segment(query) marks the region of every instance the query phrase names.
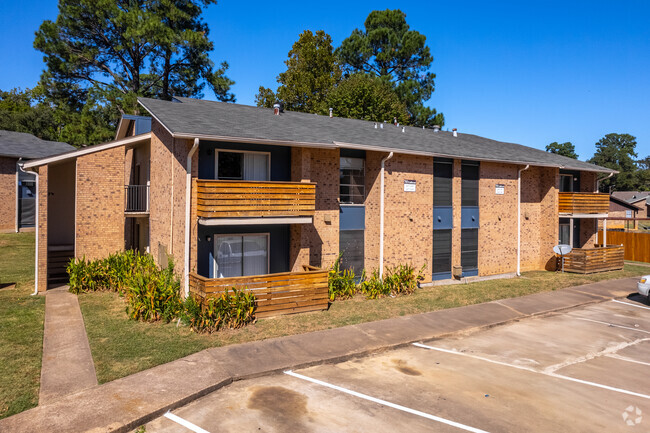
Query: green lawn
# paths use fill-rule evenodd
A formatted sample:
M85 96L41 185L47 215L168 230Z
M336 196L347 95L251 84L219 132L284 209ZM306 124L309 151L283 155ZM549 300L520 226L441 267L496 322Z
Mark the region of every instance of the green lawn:
M592 275L562 274L551 272L529 272L517 279L483 281L465 285L440 286L421 289L409 296L368 300L361 296L348 300L334 302L327 311L300 314L259 320L254 324L238 330L226 330L210 335L197 335L182 325L178 327L174 324L148 324L126 320L124 301L115 293L94 293L78 295L84 318L99 382L104 383L188 355L206 348L309 332L393 317L443 309L542 292L603 280L642 275L648 272L648 267L626 265L625 270Z
M45 298L41 296L30 296L34 289L34 233L20 233L18 234L0 234L0 419L38 405L43 336Z

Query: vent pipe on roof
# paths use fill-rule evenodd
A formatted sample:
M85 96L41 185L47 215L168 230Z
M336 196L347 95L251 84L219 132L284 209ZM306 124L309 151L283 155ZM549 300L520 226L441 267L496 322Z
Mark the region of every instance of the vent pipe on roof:
M406 132L405 131L405 127L403 125L402 129L402 133Z
M433 132L439 132L441 127L439 126L441 125L433 125Z
M458 136L457 132L457 128L453 128L452 131L453 137L457 137Z
M384 125L382 122L380 125L381 130L382 128L383 130Z
M397 126L398 126L397 118L395 116L394 118L394 125Z
M333 108L329 108L329 117L332 118L333 118Z
M377 123L376 121L374 124L374 129L377 129L378 128Z

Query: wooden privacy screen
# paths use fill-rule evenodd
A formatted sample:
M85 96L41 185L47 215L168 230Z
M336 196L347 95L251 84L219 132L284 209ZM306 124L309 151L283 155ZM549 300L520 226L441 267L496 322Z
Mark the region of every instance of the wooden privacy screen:
M650 233L611 231L607 230L607 241L611 244L621 244L625 246L625 260L644 262L650 263ZM599 242L603 242L603 233L601 229L598 234Z
M622 269L624 264L624 247L620 245L607 245L609 246L597 248L573 249L572 252L564 256L564 268L565 272L581 273L585 274ZM561 259L558 257L558 269L561 269Z
M609 210L609 194L591 193L559 192L559 214L606 214Z
M293 272L241 277L211 279L200 276L194 273L190 273L190 291L204 300L221 295L226 289L230 290L234 287L254 294L256 298L256 309L255 316L259 318L294 313L327 309L329 301L328 292L328 271L319 269L302 272Z
M197 204L197 213L199 217L209 218L230 217L298 216L313 216L315 212L315 183L290 182L233 181L225 180L195 180L195 185Z

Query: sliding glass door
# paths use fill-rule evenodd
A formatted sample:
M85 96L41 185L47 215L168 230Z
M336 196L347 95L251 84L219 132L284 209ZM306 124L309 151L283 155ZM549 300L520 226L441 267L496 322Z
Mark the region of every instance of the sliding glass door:
M256 275L263 275L269 273L269 234L246 234L242 235L232 235L216 236L214 257L215 257L214 273L213 278L223 278Z

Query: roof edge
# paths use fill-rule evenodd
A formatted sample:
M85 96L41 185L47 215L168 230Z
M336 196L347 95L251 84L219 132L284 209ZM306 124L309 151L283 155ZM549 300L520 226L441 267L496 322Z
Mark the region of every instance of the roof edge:
M22 164L23 169L29 169L53 163L75 158L100 151L148 140L151 138L152 132L147 133L119 140L91 146L45 158L37 159Z

